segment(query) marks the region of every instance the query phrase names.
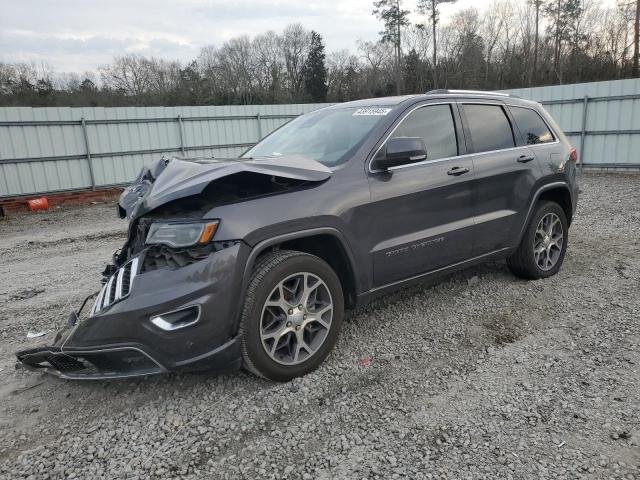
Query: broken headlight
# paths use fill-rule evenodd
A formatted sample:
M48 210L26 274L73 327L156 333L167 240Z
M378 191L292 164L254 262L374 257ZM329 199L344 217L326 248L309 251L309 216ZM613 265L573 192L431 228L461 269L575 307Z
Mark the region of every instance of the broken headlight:
M213 237L220 221L211 221L209 222L185 223L155 223L151 224L145 243L148 245L166 245L170 247L187 247L197 245L202 245L208 243Z

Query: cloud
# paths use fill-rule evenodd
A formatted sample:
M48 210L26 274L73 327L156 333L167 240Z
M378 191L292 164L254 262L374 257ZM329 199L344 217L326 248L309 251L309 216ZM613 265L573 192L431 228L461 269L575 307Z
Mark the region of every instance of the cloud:
M98 66L109 62L114 56L135 53L186 62L196 57L201 47L210 44L219 45L232 37L245 34L252 37L267 30L281 31L288 23L301 22L306 28L316 30L323 36L329 51L347 48L354 49L358 39L375 40L382 25L372 14L373 0L344 0L338 1L306 0L193 0L26 0L12 1L8 0L3 4L0 19L0 61L46 62L58 71L76 71L95 70ZM415 11L416 0L405 0L405 7ZM455 5L468 6L472 0L461 0ZM475 0L476 5L490 0ZM447 14L453 7L446 5L446 10Z
M0 32L0 42L3 50L0 56L0 60L8 62L44 62L60 71L70 71L81 72L94 69L111 61L113 57L130 53L166 58L186 59L195 57L198 52L198 48L192 45L161 38L151 38L90 36L85 38L77 38L38 34L31 32Z

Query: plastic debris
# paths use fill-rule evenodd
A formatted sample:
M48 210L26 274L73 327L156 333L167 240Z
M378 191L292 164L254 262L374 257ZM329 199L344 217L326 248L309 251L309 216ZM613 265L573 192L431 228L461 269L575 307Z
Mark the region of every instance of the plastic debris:
M44 336L48 332L44 331L39 331L41 332L28 332L27 334L27 338L36 338Z

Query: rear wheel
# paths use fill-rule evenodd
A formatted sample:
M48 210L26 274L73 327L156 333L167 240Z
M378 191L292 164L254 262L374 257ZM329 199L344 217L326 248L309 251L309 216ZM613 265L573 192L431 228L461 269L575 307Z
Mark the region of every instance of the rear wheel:
M242 345L243 363L246 369L259 376L276 381L286 381L310 372L319 366L333 348L339 333L343 317L344 300L340 281L329 265L320 258L305 253L293 251L277 251L266 255L255 267L249 284L242 314L240 330Z
M568 227L565 212L556 202L544 201L538 205L525 232L518 248L507 261L510 270L517 276L528 279L534 279L545 278L555 274L561 267L566 252Z

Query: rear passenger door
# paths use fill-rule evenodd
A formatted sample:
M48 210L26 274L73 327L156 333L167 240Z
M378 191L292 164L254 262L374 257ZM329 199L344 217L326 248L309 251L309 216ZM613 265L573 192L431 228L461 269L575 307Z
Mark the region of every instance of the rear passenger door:
M473 184L473 199L475 214L473 257L513 246L528 211L531 191L540 173L534 154L528 146L524 145L506 105L492 101L461 101L461 113L465 127L467 143L471 150L475 177Z
M369 171L371 203L368 207L372 222L368 238L374 265L374 282L376 286L384 285L468 259L471 253L474 210L471 199L471 184L473 177L472 160L468 157L460 157L466 150L456 103L426 104L415 108L403 117L386 139L400 137L421 137L425 143L427 155L426 160L393 168L386 172ZM377 152L383 152L384 143Z

